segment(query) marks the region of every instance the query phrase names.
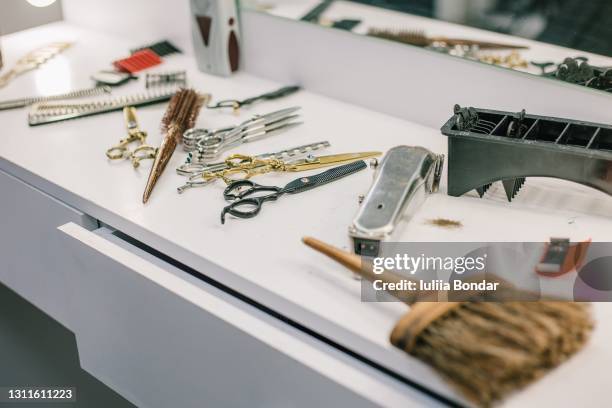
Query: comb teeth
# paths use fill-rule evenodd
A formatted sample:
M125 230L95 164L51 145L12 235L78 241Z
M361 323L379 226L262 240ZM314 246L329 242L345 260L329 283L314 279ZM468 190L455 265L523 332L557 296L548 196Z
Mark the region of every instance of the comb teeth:
M515 196L516 196L526 181L526 177L519 177L521 178L506 179L502 180L503 187L507 198L510 203ZM489 183L475 189L479 195L481 199L489 189L493 183Z
M516 195L524 184L526 179L524 177L520 178L501 180L508 200L510 203Z
M69 119L84 117L113 111L120 110L127 106L132 106L136 107L164 102L171 98L175 92L175 88L171 88L145 92L138 94L72 103L59 102L43 103L34 106L33 110L28 115L28 121L30 126L42 125Z
M484 195L488 190L491 187L492 183L489 183L477 188L476 190L480 197L482 198Z

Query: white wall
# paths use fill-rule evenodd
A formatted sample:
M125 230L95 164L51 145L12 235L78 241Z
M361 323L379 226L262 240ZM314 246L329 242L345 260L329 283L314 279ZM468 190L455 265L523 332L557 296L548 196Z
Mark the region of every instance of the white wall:
M49 6L40 8L32 6L25 0L0 0L0 34L8 34L17 31L60 20L62 19L62 5L60 0Z
M124 35L134 41L144 44L153 43L162 39L168 39L186 52L191 53L191 41L189 0L63 0L64 20L87 28L117 35Z

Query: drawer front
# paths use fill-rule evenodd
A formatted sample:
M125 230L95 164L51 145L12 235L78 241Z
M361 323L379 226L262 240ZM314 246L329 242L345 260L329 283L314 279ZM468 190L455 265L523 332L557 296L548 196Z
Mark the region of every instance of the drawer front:
M69 327L66 317L67 311L65 300L65 279L64 272L66 268L63 247L58 243L56 227L69 221L90 229L97 228L97 222L90 217L49 196L26 183L0 170L0 184L1 198L0 225L2 229L0 236L0 258L3 262L0 266L0 281L65 326Z
M75 333L82 367L129 400L141 407L229 407L396 406L421 406L428 401L423 395L334 348L271 316L263 310L251 305L120 239L104 228L91 232L71 223L58 228L75 267L69 268L69 298L72 325Z

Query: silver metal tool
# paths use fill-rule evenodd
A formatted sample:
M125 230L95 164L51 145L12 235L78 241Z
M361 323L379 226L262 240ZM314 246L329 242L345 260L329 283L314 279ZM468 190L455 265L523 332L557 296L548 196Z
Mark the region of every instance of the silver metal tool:
M169 87L161 89L137 94L73 103L62 102L56 103L43 103L33 105L32 110L28 115L28 122L30 126L37 126L72 119L90 116L120 110L128 106L140 107L141 106L150 105L167 101L176 93L177 88L173 87Z
M326 141L319 142L283 150L273 153L266 153L251 157L251 161L266 160L270 159L285 160L289 163L294 162L300 158L306 156L310 157L311 152L329 147L330 143ZM236 163L230 160L226 160L223 162L206 165L201 171L186 174L190 177L184 185L177 188L179 194L183 193L185 190L196 187L202 187L212 183L217 179L213 178L206 178L202 177L205 172L221 172L230 168L230 163Z
M29 97L4 101L0 102L0 110L4 110L20 108L28 106L37 103L61 100L65 100L98 95L112 92L109 86L98 86L96 87L78 90L67 93L53 95L33 97Z
M197 145L200 140L206 137L219 136L232 130L237 126L229 126L223 128L215 129L195 128L189 129L185 131L182 137L182 142L183 150L188 152L192 152L198 149ZM190 161L197 161L196 159L197 155L189 154Z
M147 89L151 88L167 86L187 87L187 76L186 71L182 70L180 71L157 72L155 73L147 73L145 77L145 86Z
M377 166L373 183L349 229L349 234L353 240L355 254L366 256L375 256L379 254L381 241L390 239L394 233L399 232L398 225L402 218L410 218L422 204L428 194L437 191L444 163L444 155L437 155L422 147L398 146L388 151Z
M283 160L294 159L308 155L314 151L330 147L330 143L327 141L322 141L281 150L276 152L265 153L254 156L255 159L259 160L274 159ZM188 160L188 161L176 169L179 175L188 176L204 172L214 172L224 170L228 168L227 162L225 161L214 163L195 163Z
M196 149L191 158L191 162L203 162L214 159L221 153L240 144L254 141L273 134L279 131L288 129L303 123L294 121L299 115L294 113L301 107L293 107L262 115L257 115L239 125L232 128L219 129L214 131L206 129L191 129L184 133L183 139L188 145L192 145L194 139L196 141Z

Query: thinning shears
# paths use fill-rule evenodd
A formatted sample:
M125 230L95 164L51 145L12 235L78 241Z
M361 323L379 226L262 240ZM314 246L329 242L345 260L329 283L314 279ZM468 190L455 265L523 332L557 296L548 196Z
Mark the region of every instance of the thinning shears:
M362 170L368 166L362 159L351 163L340 166L312 176L306 176L295 179L283 187L260 185L250 180L243 179L232 182L224 191L224 198L231 203L222 210L221 217L221 223L225 224L225 217L228 213L239 218L251 218L258 215L264 202L271 201L275 201L280 197L286 194L297 194L326 184Z

